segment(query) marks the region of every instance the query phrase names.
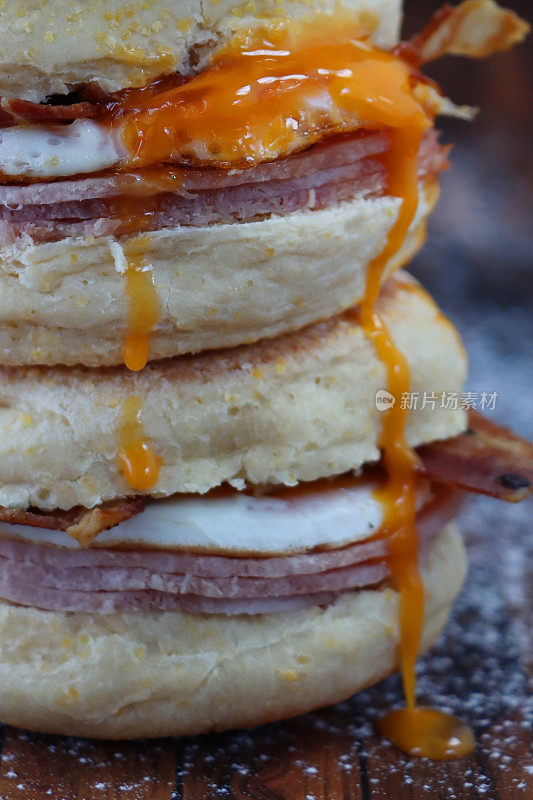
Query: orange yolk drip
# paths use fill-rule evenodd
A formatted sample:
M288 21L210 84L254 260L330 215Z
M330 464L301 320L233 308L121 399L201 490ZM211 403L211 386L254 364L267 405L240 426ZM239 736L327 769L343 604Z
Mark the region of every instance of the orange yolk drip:
M153 272L145 257L150 241L149 237L139 237L129 243L125 252L128 262L128 266L125 274L126 292L129 301L128 316L128 332L124 348L124 362L127 368L133 371L140 371L146 366L149 352L149 334L159 319L160 315L159 299L154 284Z
M124 248L128 264L125 276L125 288L129 303L128 312L128 332L124 346L124 364L130 371L141 371L146 365L149 353L149 336L160 315L159 302L153 279L153 273L146 259L146 252L150 242L149 237L137 237ZM143 401L137 396L129 396L123 403L120 435L121 445L119 456L122 473L131 488L138 491L150 490L154 486L158 479L161 462L152 445L146 438L140 416Z
M158 479L162 461L157 455L148 441L140 417L142 402L140 397L133 395L125 399L122 409L121 446L119 455L122 472L126 480L131 488L138 491L145 491L153 488Z
M112 110L130 158L127 166L145 166L179 160L229 167L244 167L281 157L310 145L328 134L347 132L359 127L395 128L402 125L406 115L422 114L422 108L411 92L413 69L397 55L379 49L367 40L353 21L325 18L322 24L315 21L312 26L283 23L236 36L205 70L181 86L165 88L165 82L129 92L123 103Z
M376 493L384 508L383 535L388 537L390 550L389 567L399 593L400 662L407 707L386 715L380 722L379 731L410 754L438 759L451 758L471 752L474 746L473 733L454 717L434 709L419 708L416 703L416 663L424 620L424 588L418 565L418 538L415 521L416 501L417 456L407 443L406 432L407 407L403 409L399 399L409 390L410 382L409 368L404 356L396 346L384 321L375 308L385 270L389 260L400 248L416 212L418 199L417 174L417 158L422 134L426 126L423 115L406 115L403 125L392 131L389 159L389 193L402 199L398 217L389 234L385 248L369 265L364 296L360 310L360 323L367 336L373 343L380 359L386 368L387 388L396 400L395 404L384 412L380 443L387 480Z
M418 459L407 443L405 433L406 411L398 400L409 390L409 368L375 307L387 264L400 248L416 212L418 199L417 162L422 133L433 123L413 92L416 74L399 55L385 52L371 44L354 25L338 19L309 27L282 25L240 35L203 72L182 85L164 89L165 83L129 93L124 103L112 111L130 157L128 166L146 166L178 160L228 167L246 167L290 154L334 133L344 133L360 127L389 130L391 139L389 155L389 193L402 199L398 217L390 232L385 248L369 265L365 294L360 311L360 323L385 366L388 390L398 401L384 413L380 444L388 478L377 493L384 507L384 533L390 541L390 569L400 596L400 656L407 707L386 716L380 723L380 731L409 753L441 759L469 752L473 746L472 733L454 718L435 710L416 707L416 661L423 624L424 590L418 566L418 538L415 523L415 490ZM133 488L150 488L157 479L159 460L146 451L139 421L140 400L131 397L124 409L127 433L121 458L124 472ZM132 357L133 368L144 359L144 350L137 360ZM137 354L142 350L132 338L133 349ZM132 333L147 336L143 326Z
M415 706L413 709L409 707L390 712L379 723L379 731L392 741L402 750L414 756L425 757L435 760L445 760L457 758L471 754L475 747L475 740L472 730L453 715L435 709Z
M401 247L410 224L415 216L418 200L417 171L417 158L420 141L424 128L419 119L414 119L393 133L389 170L389 192L403 199L398 217L389 234L385 248L369 265L364 299L361 304L360 323L368 338L373 342L379 357L386 369L388 391L399 400L384 413L380 442L383 453L383 461L388 477L386 484L377 493L384 507L384 530L390 541L390 569L400 591L400 623L401 639L400 654L406 699L409 707L415 706L415 664L423 621L424 591L418 569L418 539L415 526L417 457L406 441L405 429L407 410L399 401L403 393L409 391L410 377L407 362L396 346L383 320L375 309L383 275L388 261Z

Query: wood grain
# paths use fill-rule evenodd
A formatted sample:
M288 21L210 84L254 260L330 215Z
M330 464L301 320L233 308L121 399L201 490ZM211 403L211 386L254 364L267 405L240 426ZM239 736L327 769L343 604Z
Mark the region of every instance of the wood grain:
M533 545L529 540L528 509L521 507L507 507L487 499L470 502L461 518L469 549L471 566L469 579L444 636L433 651L421 660L419 687L422 701L448 707L475 727L478 745L474 756L454 762L438 763L407 758L375 733L374 722L388 708L401 702L400 682L397 675L337 706L285 722L250 730L192 738L117 743L91 741L34 734L6 727L3 732L0 766L0 800L258 800L504 800L528 800L533 794L533 762L531 724L531 699L527 683L531 680L532 646L528 625L533 611L532 583Z

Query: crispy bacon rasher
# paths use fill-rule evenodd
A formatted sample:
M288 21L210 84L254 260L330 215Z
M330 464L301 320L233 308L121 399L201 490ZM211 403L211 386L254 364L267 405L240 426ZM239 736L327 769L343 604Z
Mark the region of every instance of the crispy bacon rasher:
M42 511L37 509L19 510L0 507L0 522L25 525L51 530L66 531L84 546L88 546L98 534L142 512L146 506L147 498L140 496L125 498L121 498L111 503L103 504L92 509L88 509L80 506L67 510L58 509L50 511Z
M469 411L469 428L459 436L421 447L417 452L422 460L422 473L434 482L456 487L467 491L480 493L511 502L517 502L523 499L532 491L533 477L533 444L504 427L497 424L475 411Z

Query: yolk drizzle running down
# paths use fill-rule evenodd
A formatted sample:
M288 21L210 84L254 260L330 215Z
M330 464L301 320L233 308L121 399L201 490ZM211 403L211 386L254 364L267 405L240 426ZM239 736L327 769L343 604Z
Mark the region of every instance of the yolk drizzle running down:
M124 401L121 412L121 447L119 455L121 468L124 476L130 487L138 491L146 491L152 488L157 481L161 464L161 460L147 440L140 416L142 409L142 399L136 395L131 395Z
M133 156L128 164L138 166L164 162L179 153L195 160L208 160L210 164L251 167L258 162L277 157L313 143L328 134L346 131L358 126L398 129L406 115L421 118L426 128L432 124L411 92L411 67L395 55L380 50L361 37L360 29L344 20L325 21L323 25L299 26L280 24L262 31L246 32L237 36L209 67L185 84L162 91L159 84L128 93L125 102L113 112L122 127L124 140ZM159 318L159 306L152 273L145 257L149 236L132 240L125 279L129 303L128 332L124 348L124 363L130 370L143 370L148 358L150 332ZM134 466L131 445L128 458L121 457L124 475L132 489L131 476L143 470ZM150 446L137 432L137 440L144 444L136 450L141 462ZM151 486L156 484L158 473L158 461L153 452ZM126 197L123 214L128 214Z
M146 366L149 352L149 336L160 315L159 301L154 282L153 271L145 256L151 240L147 235L130 240L124 249L127 265L125 276L125 288L128 301L128 332L124 346L124 364L130 371L140 371ZM119 458L122 472L129 486L133 489L139 491L152 489L159 476L161 461L145 434L140 418L142 403L140 397L134 395L126 398L122 407Z
M150 243L150 236L142 236L130 241L124 250L128 266L125 274L126 292L128 299L128 332L124 347L124 362L127 368L133 371L140 371L145 367L148 360L150 332L158 321L160 316L159 300L154 283L153 271L146 257L146 253Z
M407 443L406 434L407 407L402 407L401 398L409 389L410 381L409 368L405 358L395 344L383 320L375 309L383 274L390 258L397 253L415 216L418 201L417 158L422 134L426 126L424 115L406 115L403 125L392 131L391 146L388 156L389 193L402 199L398 217L389 234L385 249L369 264L364 297L360 307L360 323L368 338L373 342L379 357L386 369L387 389L397 402L384 413L380 442L388 480L376 493L384 508L383 535L387 537L390 549L389 566L399 594L400 661L407 707L387 714L380 722L380 731L402 749L412 755L440 759L457 757L470 753L475 746L472 731L453 716L435 709L418 707L416 701L416 663L424 621L424 589L418 563L418 538L415 521L416 513L416 498L417 456Z
M375 309L382 276L388 261L400 248L416 212L418 192L417 183L417 154L424 126L422 118L406 119L404 127L393 131L389 162L389 193L402 199L399 215L389 234L385 249L369 264L365 294L360 309L360 322L386 368L387 388L396 400L395 404L384 413L380 443L388 479L376 494L384 506L383 535L388 538L390 550L389 565L399 593L400 660L407 707L387 714L380 722L379 730L403 750L413 755L439 759L458 757L472 751L474 744L473 733L455 717L435 709L417 707L416 699L416 663L424 621L424 589L418 565L418 537L415 523L416 499L417 456L407 443L406 434L407 407L402 408L401 398L409 389L409 368L404 356L396 346L383 320Z
M378 493L384 507L384 533L390 541L390 568L400 596L400 656L407 707L384 717L379 729L408 753L444 759L469 752L473 746L472 734L459 721L436 710L417 707L415 665L423 625L424 591L418 567L418 539L415 524L415 485L418 462L405 437L406 411L401 408L400 398L409 388L409 368L375 308L385 268L402 244L415 215L418 201L417 164L421 135L433 122L414 95L413 86L417 79L412 68L397 55L379 50L345 21L304 28L284 25L238 36L212 64L186 84L166 89L156 86L130 93L126 103L115 112L134 166L144 166L176 159L225 167L246 167L296 151L333 133L345 132L358 127L389 129L391 144L388 156L389 193L401 199L400 210L385 247L369 266L365 295L360 310L359 321L386 368L388 389L398 402L383 415L381 446L388 479ZM138 420L140 406L131 397L125 410L125 430L136 431L123 449L123 467L137 488L150 488L144 476L160 467L152 454L145 450L132 419ZM133 323L127 359L137 369L147 354L135 336L147 336L151 323L147 312L147 321ZM132 287L141 294L144 287L134 269Z

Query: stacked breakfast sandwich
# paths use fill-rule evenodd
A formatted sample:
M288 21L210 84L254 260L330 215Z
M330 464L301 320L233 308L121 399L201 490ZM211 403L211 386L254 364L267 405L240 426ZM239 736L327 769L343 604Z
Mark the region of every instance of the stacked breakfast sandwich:
M472 0L439 13L419 37L400 44L401 0L218 0L154 0L124 5L116 0L4 0L0 19L0 719L37 730L104 737L159 736L257 724L342 699L402 666L409 712L415 714L414 659L439 634L465 575L464 550L452 520L465 489L516 500L527 494L532 474L532 447L480 417L468 419L462 399L467 360L457 333L419 284L401 269L421 247L448 153L433 125L437 113L470 117L471 109L454 105L419 71L422 63L447 53L478 56L507 48L524 37L528 25L490 0Z

